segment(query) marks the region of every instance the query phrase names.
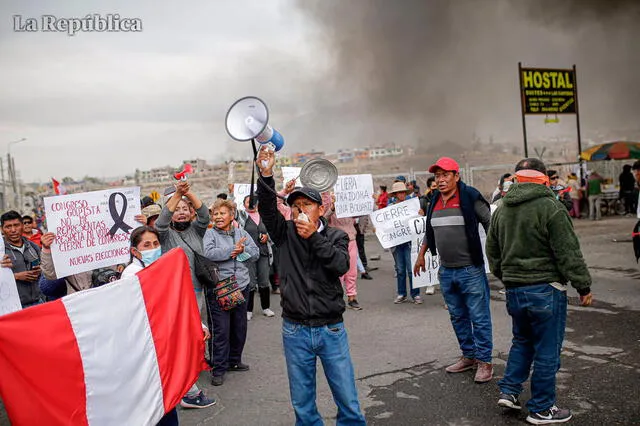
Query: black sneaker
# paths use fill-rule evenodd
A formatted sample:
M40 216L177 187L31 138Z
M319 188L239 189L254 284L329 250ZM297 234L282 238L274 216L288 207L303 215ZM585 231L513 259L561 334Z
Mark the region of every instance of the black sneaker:
M181 407L186 408L195 408L197 409L202 408L206 408L216 404L217 401L213 398L209 398L205 395L203 391L201 391L196 397L192 398L186 397L188 396L183 397L180 403Z
M356 299L347 302L348 307L354 310L362 310L362 307L361 307Z
M518 410L522 408L517 396L505 393L501 393L498 402L498 406Z
M361 274L361 279L369 280L373 280L373 278L366 272L365 272Z
M228 368L228 371L232 371L241 372L247 371L250 369L249 365L243 363L240 363L232 365Z
M224 375L217 375L219 376L213 375L215 376L212 376L211 384L214 386L221 386L224 382Z
M536 413L530 413L526 419L527 422L538 425L548 424L563 423L568 421L573 417L569 409L560 409L554 405L549 409L545 411Z

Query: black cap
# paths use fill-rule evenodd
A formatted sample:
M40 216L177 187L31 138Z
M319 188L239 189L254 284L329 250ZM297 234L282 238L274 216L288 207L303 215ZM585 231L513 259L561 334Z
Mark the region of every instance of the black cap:
M320 194L317 190L307 187L303 187L294 190L287 198L287 205L291 206L295 200L301 196L305 197L318 204L322 205L322 198Z

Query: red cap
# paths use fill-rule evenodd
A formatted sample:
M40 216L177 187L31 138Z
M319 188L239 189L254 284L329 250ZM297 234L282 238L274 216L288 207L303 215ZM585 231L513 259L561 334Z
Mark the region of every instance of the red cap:
M436 163L429 167L428 171L431 173L435 173L438 168L447 171L452 171L459 172L459 166L457 162L451 158L447 157L441 157Z

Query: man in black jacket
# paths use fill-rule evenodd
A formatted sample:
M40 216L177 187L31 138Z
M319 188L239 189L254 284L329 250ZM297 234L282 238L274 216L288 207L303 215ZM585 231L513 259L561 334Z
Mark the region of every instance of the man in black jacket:
M321 197L317 190L305 187L294 191L287 197L287 202L292 209L292 221L287 221L278 211L273 175L274 153L262 148L256 162L262 176L258 190L259 212L272 240L278 249L283 317L282 334L292 402L296 417L296 425L311 425L324 424L316 406L316 362L319 357L338 409L336 425L365 425L365 419L360 409L355 382L354 370L350 355L347 335L342 316L345 309L342 286L339 278L349 270L348 237L343 231L329 227L323 216L324 210Z

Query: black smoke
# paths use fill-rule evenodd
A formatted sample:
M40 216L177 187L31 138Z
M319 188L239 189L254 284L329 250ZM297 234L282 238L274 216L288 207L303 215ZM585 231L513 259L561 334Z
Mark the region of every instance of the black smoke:
M533 67L568 68L577 64L581 114L584 129L598 134L639 127L637 118L640 114L640 67L640 1L604 0L395 0L298 0L296 5L316 28L317 39L332 57L332 66L328 79L340 93L352 95L350 107L359 111L360 120L353 120L354 125L376 122L382 135L393 125L400 136L438 143L446 139L467 143L476 131L493 134L500 138L521 138L517 62Z

